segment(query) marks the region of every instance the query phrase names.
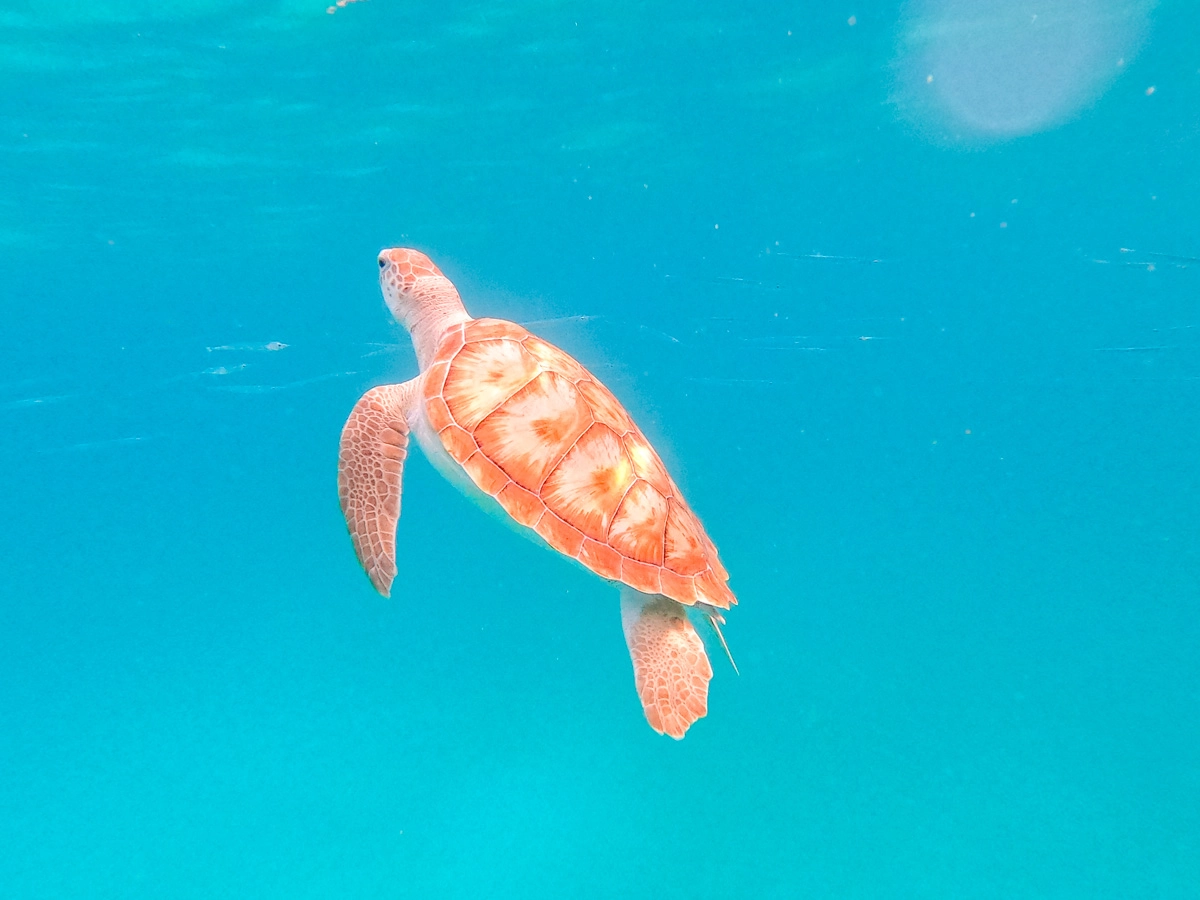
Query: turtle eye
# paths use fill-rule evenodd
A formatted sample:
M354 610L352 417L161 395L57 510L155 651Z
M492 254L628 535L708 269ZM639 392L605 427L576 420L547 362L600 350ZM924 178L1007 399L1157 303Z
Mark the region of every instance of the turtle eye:
M380 257L378 261L379 266L381 269L386 267L387 262L384 258Z

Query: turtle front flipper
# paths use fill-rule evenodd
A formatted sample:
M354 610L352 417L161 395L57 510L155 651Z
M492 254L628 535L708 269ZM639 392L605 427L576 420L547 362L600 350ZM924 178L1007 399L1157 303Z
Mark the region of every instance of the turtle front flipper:
M419 378L404 383L377 387L364 394L355 405L342 431L340 443L338 480L339 498L356 554L372 583L381 595L388 596L397 570L395 559L395 535L400 512L403 467L409 440L409 415L418 385Z
M647 721L654 730L680 740L696 720L706 715L708 686L713 674L702 640L681 604L660 595L645 594L624 586L621 593L622 623L635 674L635 684Z

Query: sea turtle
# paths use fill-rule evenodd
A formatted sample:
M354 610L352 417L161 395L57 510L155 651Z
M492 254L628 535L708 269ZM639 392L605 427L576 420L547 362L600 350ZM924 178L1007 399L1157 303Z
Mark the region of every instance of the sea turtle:
M715 548L648 441L613 394L573 357L510 321L469 316L454 285L423 252L396 247L379 253L380 285L389 311L411 333L421 374L407 382L374 387L357 401L341 434L338 485L341 504L357 556L377 591L388 596L396 573L395 536L400 509L402 471L411 433L437 469L490 510L513 521L528 535L621 586L622 623L646 720L654 730L680 740L690 725L705 714L712 669L694 621L708 620L728 653L719 625L725 623L721 613L737 602Z

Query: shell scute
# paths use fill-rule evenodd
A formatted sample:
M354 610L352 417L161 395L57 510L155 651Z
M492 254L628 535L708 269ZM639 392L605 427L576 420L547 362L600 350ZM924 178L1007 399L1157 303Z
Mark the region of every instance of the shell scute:
M710 567L695 577L695 584L698 600L722 608L726 608L737 603L736 599L723 579L717 576Z
M639 478L626 493L610 526L608 538L611 545L625 556L637 561L658 566L662 565L664 556L664 536L669 502L648 482Z
M545 481L540 494L547 506L587 536L599 541L606 541L609 526L623 497L634 481L632 466L617 437L609 427L594 423L579 439Z
M449 364L445 359L431 365L426 375L424 386L424 396L428 399L441 394L448 371Z
M665 497L677 496L677 492L661 460L642 435L635 430L623 436L622 440L628 455L632 462L637 476L647 482L661 495Z
M529 527L534 527L545 511L545 506L539 497L514 482L510 481L507 485L501 489L496 498L504 510L520 524Z
M439 437L453 459L461 464L473 455L478 449L472 436L464 429L454 424L447 426L439 432Z
M464 468L476 484L487 494L494 497L512 480L480 451L477 451L462 464Z
M464 339L467 344L492 339L505 339L520 342L524 341L529 335L528 331L518 324L505 320L486 318L481 318L468 323L464 331Z
M439 432L454 423L446 403L440 396L434 396L426 401L426 411L429 422L435 432Z
M591 376L584 367L573 358L558 348L535 336L530 334L523 340L523 344L528 352L534 357L545 370L557 372L572 382L577 382L583 379L591 380Z
M550 473L593 422L588 407L571 382L554 372L542 372L482 420L474 432L475 438L491 459L507 472L513 480L528 490L537 491Z
M661 593L662 588L660 573L664 570L659 566L644 563L622 556L620 579L625 583L644 593L653 594Z
M669 505L666 524L664 545L665 555L664 563L666 567L681 575L694 575L703 571L707 566L702 540L695 517L683 504L676 500L672 500Z
M604 387L594 380L588 379L578 382L577 387L592 409L592 413L597 422L607 425L619 436L637 430L632 420L618 400Z
M442 395L456 423L468 430L473 430L488 415L532 380L539 372L538 364L524 349L519 341L507 339L491 339L466 343L451 360Z
M708 559L714 573L722 581L727 581L729 577L728 572L719 559L715 546L712 546Z
M461 324L452 327L440 338L437 350L435 354L435 363L430 367L431 371L440 363L448 364L450 359L454 357L463 346L465 342L464 332L466 328ZM427 397L431 395L432 382L427 378L425 388ZM441 390L444 374L437 386L437 391Z
M577 557L585 537L580 531L560 518L553 512L547 509L536 524L534 531L555 549L571 557Z
M694 576L680 576L666 567L660 569L661 593L685 605L693 605L697 599Z
M604 578L612 580L619 580L621 576L622 557L617 551L607 544L598 542L586 537L581 547L578 560L594 572Z

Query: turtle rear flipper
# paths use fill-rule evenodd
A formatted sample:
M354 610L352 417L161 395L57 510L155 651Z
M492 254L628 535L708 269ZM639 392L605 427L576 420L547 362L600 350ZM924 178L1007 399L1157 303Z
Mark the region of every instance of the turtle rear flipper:
M713 674L702 640L681 604L662 596L645 594L624 586L621 593L622 624L634 669L635 686L649 724L654 730L680 740L692 724L707 713L708 684Z

